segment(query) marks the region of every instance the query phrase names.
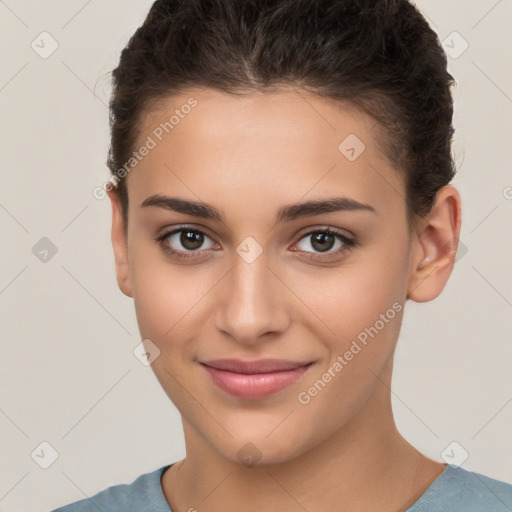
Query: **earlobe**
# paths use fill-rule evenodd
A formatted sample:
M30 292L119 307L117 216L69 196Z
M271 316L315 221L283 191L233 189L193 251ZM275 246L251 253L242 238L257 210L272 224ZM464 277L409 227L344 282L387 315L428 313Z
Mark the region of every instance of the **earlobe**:
M417 302L426 302L438 297L444 288L453 269L457 252L461 222L461 202L459 192L452 185L447 185L439 190L436 196L436 201L431 210L419 225L418 231L414 234L409 284L406 297Z
M111 239L114 253L116 272L116 277L118 285L121 291L126 295L133 298L132 286L129 263L127 242L121 205L117 189L115 187L107 191L111 203L112 211L112 218Z

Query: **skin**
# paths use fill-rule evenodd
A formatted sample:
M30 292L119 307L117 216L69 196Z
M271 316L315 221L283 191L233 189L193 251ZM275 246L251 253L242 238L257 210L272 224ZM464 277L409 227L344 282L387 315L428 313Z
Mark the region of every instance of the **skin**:
M446 466L421 454L402 437L394 425L390 392L393 357L407 300L427 302L440 295L453 269L461 219L460 194L451 184L440 190L430 214L419 221L411 235L407 229L404 185L398 171L379 148L378 128L371 118L308 92L285 88L273 93L253 93L238 97L212 89L194 88L167 100L143 119L140 143L193 96L199 103L127 176L129 205L126 237L116 189L109 191L112 208L112 237L118 284L123 293L133 298L142 339L150 339L161 352L151 365L156 377L182 415L187 457L164 472L162 488L173 511L225 512L245 510L314 511L398 511L412 505ZM219 358L261 359L270 358L315 362L300 380L269 397L257 400L236 398L216 388L198 361ZM373 325L396 303L403 307L331 381L306 404L298 402L298 394L309 389L365 329ZM342 195L373 206L376 213L364 210L323 213L275 224L274 215L282 205ZM155 238L166 231L185 225L207 231L198 259L178 260L167 254ZM204 219L154 207L140 207L142 201L156 193L213 204L225 215L223 221ZM328 227L359 241L359 245L328 260L306 233ZM337 148L349 134L356 134L367 148L351 162ZM264 251L250 264L235 250L250 235ZM243 464L236 454L250 441L261 458L253 465ZM165 242L185 253L178 234ZM336 241L326 253L334 254L342 244Z

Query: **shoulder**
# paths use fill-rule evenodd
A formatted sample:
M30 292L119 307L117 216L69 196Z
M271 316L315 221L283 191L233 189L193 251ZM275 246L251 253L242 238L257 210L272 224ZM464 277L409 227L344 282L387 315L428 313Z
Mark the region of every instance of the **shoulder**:
M103 512L116 512L121 510L124 512L142 512L148 510L159 512L171 512L168 506L162 491L160 478L163 473L170 465L166 465L151 472L145 473L141 475L129 484L120 484L109 487L92 496L69 504L51 511L54 512L96 512L100 510Z
M444 471L433 483L415 504L407 512L433 512L449 510L463 510L467 512L486 512L491 510L495 512L512 512L512 485L508 483L474 472L457 467L448 465Z

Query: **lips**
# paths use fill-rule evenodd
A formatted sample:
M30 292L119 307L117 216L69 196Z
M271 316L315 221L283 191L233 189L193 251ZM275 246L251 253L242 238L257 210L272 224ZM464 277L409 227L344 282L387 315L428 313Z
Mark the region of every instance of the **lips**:
M215 385L222 390L234 396L250 399L264 398L280 391L302 377L312 364L303 362L272 359L266 359L254 361L245 361L237 359L220 359L201 362L201 364L208 374Z
M305 366L310 363L298 362L274 359L267 359L256 361L244 361L236 359L222 359L218 360L206 361L201 364L217 369L244 374L254 374L267 373L290 370Z

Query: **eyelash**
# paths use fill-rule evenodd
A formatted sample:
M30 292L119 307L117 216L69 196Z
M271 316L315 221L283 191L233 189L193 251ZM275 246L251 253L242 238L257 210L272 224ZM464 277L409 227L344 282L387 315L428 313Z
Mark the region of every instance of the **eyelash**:
M325 254L328 256L320 256L320 258L305 256L308 259L315 261L329 261L337 257L341 254L348 252L358 246L358 241L330 228L320 228L305 233L300 237L299 241L304 239L312 235L320 233L331 235L344 244L340 249L330 253L320 253L322 252L310 253L306 252L306 254L320 255ZM206 232L198 228L194 228L185 226L163 233L155 239L161 245L162 249L176 259L185 260L192 260L200 257L201 250L185 252L173 249L170 245L164 243L171 235L185 231L189 231L200 234L211 239Z

